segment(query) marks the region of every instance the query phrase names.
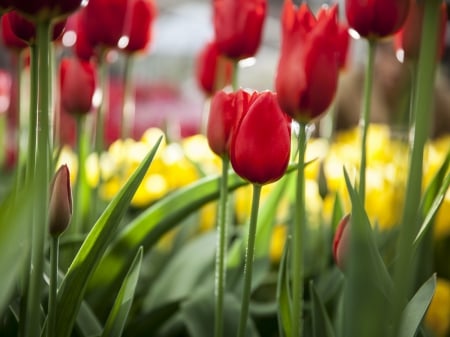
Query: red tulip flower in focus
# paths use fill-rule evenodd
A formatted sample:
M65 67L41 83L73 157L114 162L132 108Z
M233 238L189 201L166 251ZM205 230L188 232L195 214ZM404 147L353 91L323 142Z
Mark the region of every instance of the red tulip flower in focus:
M231 164L237 174L243 178L255 184L264 184L276 181L282 177L285 172L290 159L291 125L291 120L283 113L278 104L276 96L274 93L268 91L254 94L248 107L244 107L243 113L232 129L229 151Z
M14 0L8 0L14 9L20 12L26 16L31 20L35 22L43 20L61 19L66 17L81 7L81 6L85 0Z
M256 94L251 94L243 90L236 91L238 92L227 93L223 91L219 91L213 96L210 107L210 110L207 127L207 139L211 150L219 156L228 155L231 131L234 125L240 118L248 108L252 101L256 98Z
M336 229L333 241L333 247L332 251L334 259L337 264L342 271L343 269L344 271L348 253L350 229L351 221L351 217L348 213L339 223Z
M410 0L373 0L369 1L355 0L345 0L346 10L346 15L349 26L355 30L361 36L367 38L380 38L392 35L400 29L405 21L408 12Z
M91 62L75 58L64 58L60 64L60 87L61 105L64 111L73 115L83 115L90 112L92 105L92 100L96 87L96 75L94 66Z
M156 6L153 0L136 0L129 3L130 8L128 9L129 13L127 13L128 17L127 21L125 23L125 27L123 35L128 37L128 41L124 47L120 46L124 51L132 53L134 52L143 51L147 48L151 41L152 33L152 25L156 16L157 12Z
M404 25L400 31L396 33L394 40L396 49L399 50L403 50L405 58L412 59L418 59L420 50L420 44L424 11L424 4L415 0L411 0L409 13ZM446 2L442 2L441 6L439 34L438 41L438 58L442 57L444 51L445 37L447 18L447 7Z
M321 9L316 19L306 4L301 5L297 10L291 0L285 0L282 16L282 45L276 80L276 87L279 103L283 111L299 122L307 124L324 113L332 101L336 91L340 62L340 53L338 35L337 6L326 9Z
M213 41L207 43L198 55L196 62L196 78L200 88L202 89L205 94L209 96L218 90L231 83L232 65L230 61L222 56L219 51L216 43Z
M255 55L260 45L267 8L266 0L214 0L213 5L213 16L215 33L215 37L219 49L222 54L232 59L238 60L253 56Z

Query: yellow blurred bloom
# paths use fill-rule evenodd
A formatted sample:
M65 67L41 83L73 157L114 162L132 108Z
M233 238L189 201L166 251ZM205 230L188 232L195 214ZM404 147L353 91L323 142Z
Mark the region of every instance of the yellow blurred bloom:
M432 330L436 337L443 337L447 336L450 331L450 282L447 280L438 277L436 286L435 293L428 310L425 319L426 325Z
M286 225L278 224L273 227L270 245L269 254L270 261L275 264L279 263L282 256L288 230Z

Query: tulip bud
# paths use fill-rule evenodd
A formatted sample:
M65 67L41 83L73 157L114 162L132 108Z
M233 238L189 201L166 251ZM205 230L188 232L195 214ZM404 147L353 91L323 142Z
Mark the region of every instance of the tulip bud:
M347 259L349 240L351 222L351 218L350 214L346 214L348 215L344 216L337 226L333 241L333 256L336 263L342 271L344 270Z
M15 0L13 1L9 0L13 6L13 8L19 11L35 22L42 20L55 19L65 18L82 6L83 2L87 2L84 0L55 0L51 1L45 0Z
M28 44L17 36L13 31L11 27L11 25L9 21L9 16L8 14L4 14L1 18L1 35L3 44L10 49L19 51L24 49L28 47Z
M69 225L72 213L72 197L70 181L70 173L67 165L62 165L55 174L51 186L49 208L49 231L52 236L57 237L64 232Z

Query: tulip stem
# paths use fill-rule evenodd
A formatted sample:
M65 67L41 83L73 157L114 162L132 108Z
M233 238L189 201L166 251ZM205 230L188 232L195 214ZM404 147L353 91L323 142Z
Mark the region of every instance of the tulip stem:
M132 133L133 129L135 113L135 107L133 87L131 79L133 62L133 55L127 53L125 56L123 78L123 96L121 116L121 138L124 139L132 137Z
M45 20L37 23L37 30L38 84L35 88L37 89L38 100L36 136L36 151L35 155L36 161L35 173L32 177L35 187L33 191L34 195L34 213L32 233L30 281L29 287L26 317L26 335L29 337L39 337L41 324L40 315L40 305L43 283L44 250L48 223L48 210L49 194L51 141L50 136L49 118L50 112L50 75L51 71L50 62L50 40L51 22Z
M240 318L237 337L244 337L247 325L250 301L251 289L252 275L254 254L254 250L256 235L257 222L261 190L262 186L258 184L253 184L253 190L252 203L247 244L244 269L244 281L242 297Z
M372 92L374 68L374 62L376 46L376 40L368 38L368 58L366 66L364 85L364 90L362 118L360 122L362 130L361 149L360 171L359 188L359 193L363 206L365 202L366 174L367 156L367 139L371 113L371 106Z
M239 65L239 61L237 60L233 60L232 67L232 83L231 81L232 86L232 90L235 92L239 89L238 82Z
M216 299L215 304L215 324L214 337L223 337L223 312L226 277L226 259L227 237L227 221L226 221L228 198L228 178L229 158L225 154L222 158L222 177L220 187L220 196L218 213L217 236L217 242L216 247L217 247L215 271L216 275L215 280L215 295Z
M58 262L59 250L59 236L55 236L50 238L50 273L49 290L48 307L47 330L47 337L51 337L55 336L56 310L57 283Z
M303 336L303 286L304 268L303 245L303 236L305 232L307 218L306 217L305 192L305 175L304 171L305 163L304 164L307 141L307 124L303 123L299 123L298 146L298 165L296 191L296 206L294 216L293 239L292 291L293 296L291 317L292 325L292 337Z
M412 148L409 172L406 189L406 195L397 249L398 257L395 268L394 279L395 294L392 321L395 325L391 336L397 336L398 332L400 317L412 286L413 263L411 263L413 252L413 241L423 215L418 213L421 196L424 147L428 137L430 121L430 109L432 105L437 55L437 46L438 26L441 1L436 0L424 1L424 15L421 42L421 46L418 63L417 75L414 80L413 125L414 137L412 141Z

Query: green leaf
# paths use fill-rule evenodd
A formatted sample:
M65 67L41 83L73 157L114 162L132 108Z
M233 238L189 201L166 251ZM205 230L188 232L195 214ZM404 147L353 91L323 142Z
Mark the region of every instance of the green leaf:
M205 279L210 280L211 290L213 285L213 280L211 271L214 269L214 261L216 246L216 237L215 232L208 232L192 240L178 250L173 258L170 259L166 267L161 271L156 280L151 286L149 293L144 300L143 307L144 310L150 310L163 305L166 303L185 299L192 293L200 288L199 285L204 284Z
M331 227L333 230L333 233L344 216L344 208L342 198L339 192L336 192L333 206L331 222Z
M426 312L433 297L436 285L436 274L433 274L420 288L409 302L403 311L400 325L398 337L414 337L419 326Z
M334 333L333 328L323 303L314 286L313 281L312 280L309 285L310 292L311 296L312 312L313 337L334 337Z
M91 230L88 234L86 238L70 266L58 292L57 301L57 306L56 329L58 336L63 337L69 336L86 289L87 282L88 282L115 233L119 224L127 209L136 190L140 184L155 155L162 138L161 137L152 150L145 158L121 190L110 203Z
M166 233L175 227L190 214L209 202L218 198L220 178L216 176L204 178L169 195L155 203L123 229L104 256L89 285L90 298L96 303L103 303L112 291L118 287L118 281L123 274L125 266L130 263L132 257L131 252L142 245L145 251L149 251L154 244ZM233 173L229 173L228 186L230 191L249 184Z
M28 193L24 188L21 194L15 198L12 193L4 201L0 206L0 300L0 314L4 311L14 287L14 284L18 276L23 269L23 265L29 250L30 240L30 223L31 197L34 193Z
M280 263L278 272L277 291L276 295L279 309L278 311L279 333L280 337L288 336L292 336L291 308L292 308L291 297L290 285L289 278L289 263L288 263L290 252L290 240L291 239L287 238L282 257Z
M119 337L121 336L131 308L136 287L140 272L143 254L143 249L140 247L121 287L110 314L105 325L102 336L105 337Z
M214 297L212 292L206 291L202 291L182 304L181 313L183 321L186 326L190 336L201 337L211 337L212 333L210 332L214 331ZM240 309L240 303L238 299L229 293L226 293L224 299L224 327L223 336L234 336L236 333L238 328ZM251 319L249 319L247 324L245 336L250 337L258 337L259 335Z

